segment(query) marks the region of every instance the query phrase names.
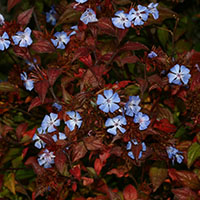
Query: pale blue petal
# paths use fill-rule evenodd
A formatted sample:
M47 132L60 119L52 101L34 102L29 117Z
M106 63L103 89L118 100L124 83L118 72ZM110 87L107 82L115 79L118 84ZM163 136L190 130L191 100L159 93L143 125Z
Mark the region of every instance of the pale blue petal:
M106 98L107 99L111 98L113 94L113 90L104 90L104 95Z
M55 131L57 130L54 128L54 125L52 125L48 127L47 131L50 133L54 132Z
M128 156L134 160L135 158L132 151L129 151L128 154Z
M108 113L109 111L109 107L107 103L103 104L102 103L99 107L99 109L100 109L105 112Z
M78 128L80 128L82 123L82 121L78 121L77 124Z
M24 83L25 86L27 90L31 91L34 87L34 82L31 80L26 80Z
M76 111L76 119L78 120L82 119L79 113Z
M126 148L127 150L131 150L132 144L129 140L129 142L127 144Z
M19 47L27 47L27 41L25 39L21 39L21 42L19 43Z
M126 131L126 129L125 129L120 126L118 127L121 132L121 133L125 133Z
M65 122L65 123L70 130L71 131L73 131L75 127L75 123L74 120L69 120Z
M110 118L108 118L105 123L106 128L107 127L112 126L114 126L114 123L112 119Z
M172 73L168 73L168 76L167 74L169 81L169 83L172 83L177 77L178 76Z
M75 118L75 112L73 111L67 111L66 114L71 118Z
M186 84L188 83L191 76L190 74L185 74L182 78L183 83Z
M8 32L4 32L2 36L3 39L9 39L9 37L7 33Z
M55 47L57 46L58 42L58 40L56 39L51 39L52 42Z
M37 158L39 159L37 159L40 166L42 166L45 162L45 160L43 159Z
M21 40L22 39L18 36L12 36L13 41L15 45L19 45L18 44Z
M97 99L97 105L98 105L102 104L106 102L106 99L100 94L98 94Z
M59 133L59 140L65 140L67 138L65 134L60 132Z
M141 159L142 157L142 152L141 150L138 156L138 159Z
M50 118L53 120L51 121L55 121L58 117L58 114L52 113L50 113Z
M119 17L116 17L111 19L114 26L116 26L116 27L121 29L125 29L124 25L122 21Z
M42 146L40 141L36 141L34 145L36 148L41 149L42 147Z
M111 99L113 101L111 102L119 103L120 101L119 95L116 93L115 92Z
M170 71L176 74L180 73L179 72L180 67L179 64L176 64L175 66L170 69Z
M119 106L117 104L113 103L111 104L110 105L110 112L112 113L119 109ZM105 111L104 110L104 112L105 112Z
M107 132L113 135L116 135L117 134L116 127L111 128L107 129Z
M191 71L183 65L181 65L180 73L183 74L187 74Z
M58 138L57 140L57 135L56 134L52 136L52 139L55 141L53 142L57 142Z
M142 142L142 151L146 151L146 146L144 142Z

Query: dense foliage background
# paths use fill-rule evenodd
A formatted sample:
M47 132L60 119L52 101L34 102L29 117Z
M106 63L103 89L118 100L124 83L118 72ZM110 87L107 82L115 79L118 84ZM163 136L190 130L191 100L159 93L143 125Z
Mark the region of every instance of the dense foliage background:
M143 20L144 25L135 25L132 20L131 27L118 28L113 22L116 12L122 10L127 14L133 7L136 11L139 5L148 6L152 1L108 0L69 1L65 0L0 0L0 12L6 21L0 25L0 43L5 32L9 35L9 48L1 49L0 54L0 157L0 199L49 199L99 200L110 199L132 200L137 199L172 199L189 200L200 199L200 41L200 4L198 0L177 0L153 1L158 4L157 9L160 15L156 20L150 13L147 20ZM169 75L176 65L187 67L188 81L181 80L180 85L170 79ZM14 38L18 32L28 31L27 26L31 31L30 36L32 40L31 44L21 47ZM96 17L95 21L87 23L83 20L83 14L88 8L92 9ZM67 35L63 48L59 48L60 40L55 43L57 31ZM132 97L138 103L134 102L138 111L127 115ZM52 152L50 161L45 160L48 152ZM56 22L47 19L51 13ZM145 114L140 118L138 112ZM109 106L114 103L113 110Z

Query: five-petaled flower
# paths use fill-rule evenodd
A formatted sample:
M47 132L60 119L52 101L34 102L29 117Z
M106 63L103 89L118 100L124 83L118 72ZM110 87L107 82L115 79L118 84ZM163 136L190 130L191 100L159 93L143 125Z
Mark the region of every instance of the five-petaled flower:
M125 108L126 112L125 114L132 117L135 116L133 115L139 112L141 108L139 105L140 101L141 101L139 96L129 96L129 101L125 104Z
M0 36L0 50L3 51L6 49L8 49L9 45L10 45L10 41L8 40L9 38L8 34L6 33L8 32L4 32L2 36Z
M136 146L141 145L140 149L141 147L141 149L138 156L138 159L141 159L142 155L142 153L146 151L146 146L145 142L143 142L139 144L138 145L138 141L136 139L132 139L132 140L128 142L126 148L128 152L128 156L134 160L135 158L135 157L132 151L132 145L133 143L135 147Z
M183 153L175 148L175 147L170 146L166 148L166 149L168 156L169 159L172 159L172 163L174 166L174 161L176 160L179 164L183 161L184 157L181 155L179 155Z
M159 18L159 13L157 9L158 3L150 3L148 6L148 11L151 15L152 13L152 15L155 20Z
M96 17L96 15L94 11L90 8L87 8L85 12L81 15L80 20L85 24L87 24L93 22L97 22L98 20Z
M44 165L44 168L50 168L53 163L54 165L54 161L55 155L52 153L54 152L49 152L49 150L47 149L45 149L42 154L40 154L38 159L37 159L40 166Z
M108 118L105 123L105 126L108 127L112 126L112 128L108 128L107 131L109 133L113 135L116 135L117 133L117 129L119 129L121 133L123 133L127 130L123 128L122 125L126 125L127 123L125 117L121 115L119 115L113 118Z
M99 105L99 109L100 109L105 112L108 113L110 111L112 113L116 111L118 108L119 110L119 105L115 104L120 102L120 99L117 93L114 93L113 95L113 90L104 90L104 96L103 96L99 94L97 98L97 105Z
M65 122L65 123L68 127L70 130L71 131L73 131L74 130L76 125L79 127L77 128L80 128L82 123L82 122L81 118L82 119L80 115L77 111L70 111L66 112L66 113L71 119Z
M139 123L139 130L145 130L148 126L150 123L150 121L148 115L141 113L143 112L138 112L135 116L133 121L136 123Z
M0 25L2 25L6 22L4 22L4 18L2 14L0 14Z
M132 21L135 26L139 25L143 25L146 20L147 22L148 16L148 9L144 6L139 5L137 6L138 10L136 11L133 7L129 12L128 17L129 21Z
M182 83L187 84L191 76L189 72L191 71L183 65L179 66L181 65L177 64L172 68L169 70L172 72L168 73L168 75L169 83L173 83L179 85L183 84L181 83L184 82Z
M65 49L65 45L67 45L70 40L70 36L67 36L67 33L63 31L61 32L57 32L53 35L58 39L51 39L52 42L55 47L59 49Z
M31 91L34 87L34 81L32 79L28 79L28 77L26 73L27 72L24 72L20 74L21 80L25 81L24 82L24 85L27 90Z
M31 30L28 26L24 31L25 32L19 31L15 34L17 35L12 36L12 38L14 42L15 45L18 45L18 43L20 47L26 47L32 44L33 41L32 40L30 36L31 34Z
M54 126L59 126L60 124L60 119L58 119L58 114L52 113L50 113L50 116L46 115L45 116L42 122L41 126L44 131L46 131L47 128L47 132L51 133L52 132L56 131L56 130Z
M52 6L50 11L48 12L46 12L46 19L47 23L49 23L54 26L55 26L56 22L56 12L53 6Z
M131 26L131 22L129 21L127 17L129 15L125 13L124 12L122 9L121 11L117 11L115 14L116 17L112 18L112 21L113 25L117 27L118 28L122 29L129 28Z
M40 149L45 147L46 143L35 133L35 134L32 139L34 141L36 141L34 145L36 148ZM45 134L44 130L40 127L40 128L37 129L38 133L41 134Z

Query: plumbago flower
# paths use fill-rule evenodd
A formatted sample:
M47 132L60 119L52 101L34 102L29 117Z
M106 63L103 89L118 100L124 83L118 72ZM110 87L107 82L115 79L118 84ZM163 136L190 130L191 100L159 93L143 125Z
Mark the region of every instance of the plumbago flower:
M125 112L125 114L129 116L133 117L133 115L139 112L141 108L139 105L140 101L141 101L139 97L140 96L131 96L130 95L129 100L125 105L126 114Z
M186 84L188 83L191 76L189 72L191 71L183 65L179 66L181 65L177 64L172 68L169 70L172 72L168 73L168 75L169 83L173 83L179 85L183 84L181 83L184 82L182 83Z
M123 115L119 115L113 118L108 118L105 123L105 126L108 127L112 126L112 128L107 129L107 132L113 135L116 135L117 133L117 129L121 130L119 131L123 133L127 130L123 128L122 125L126 125L127 123L125 117L121 116Z
M67 45L70 40L70 36L67 36L67 32L66 34L63 30L62 32L57 32L53 35L58 39L51 39L52 42L55 47L59 49L65 49L65 45Z
M139 123L139 130L145 130L148 126L150 123L150 121L148 115L141 113L143 112L138 112L135 116L133 121L136 123Z
M128 14L124 13L124 11L117 11L115 14L116 17L112 18L112 21L113 25L117 27L118 28L122 29L129 28L131 25L131 23L128 19Z
M151 15L152 13L152 15L155 20L159 18L159 13L157 9L158 3L150 3L148 6L148 11Z
M57 135L56 134L52 136L52 139L55 141L53 142L57 142L58 139L61 140L65 140L67 138L65 134L60 132L59 133L57 138Z
M40 138L36 133L35 134L32 139L34 141L36 141L34 145L35 147L39 149L44 148L45 148L46 143L41 139ZM44 129L43 131L42 127L41 127L37 129L38 133L41 134L45 134Z
M14 42L15 45L18 45L18 43L20 47L26 47L32 44L33 41L32 40L30 36L31 34L31 30L28 26L24 31L25 32L18 31L15 36L12 36L12 38Z
M137 6L138 10L136 11L133 7L129 12L128 18L130 22L131 20L135 26L139 25L143 25L146 20L147 22L148 16L148 9L144 6L139 5Z
M9 48L10 42L8 39L9 39L9 37L7 33L8 32L4 32L2 36L0 36L0 50L3 51L4 51L4 50Z
M97 105L99 105L99 109L100 109L104 112L108 113L110 111L112 113L119 109L119 105L115 104L120 102L120 99L117 93L114 93L113 95L113 90L104 90L104 96L103 96L99 94L97 98Z
M183 161L184 157L181 155L179 155L183 153L182 152L171 146L167 147L166 149L168 156L169 159L172 159L172 163L174 166L174 161L176 160L179 164Z
M26 73L27 72L24 72L20 74L21 80L25 81L24 82L24 85L27 90L31 91L34 87L34 81L32 79L28 79L28 77Z
M46 12L46 19L47 23L49 23L54 26L55 26L56 22L56 12L53 6L52 6L50 11L48 12Z
M151 59L158 56L157 55L154 51L152 51L148 54L148 58L152 58Z
M5 22L4 23L4 18L2 14L0 14L0 25L2 26Z
M68 127L70 130L71 131L73 131L74 130L76 125L79 127L77 128L80 128L82 123L82 122L81 118L82 119L80 115L77 111L70 111L66 112L66 113L71 119L65 122L65 123Z
M85 24L87 24L93 22L97 22L98 20L96 17L96 15L94 11L90 8L87 8L85 12L81 15L80 20Z
M40 154L38 159L37 159L40 166L44 165L44 168L50 168L53 163L54 165L54 161L55 155L52 153L54 152L49 152L48 148L47 150L46 148L41 155Z
M56 131L56 130L54 126L59 126L60 124L60 119L58 119L58 114L52 113L50 113L50 116L46 115L45 116L42 122L41 126L44 131L46 131L47 128L47 132L51 133L52 132Z
M135 158L135 157L132 151L131 152L132 145L133 143L136 147L136 145L139 145L137 140L135 139L132 140L127 143L127 144L126 148L128 152L128 156L134 160ZM143 141L140 145L142 145L142 148L138 156L138 159L141 159L142 155L142 153L146 151L146 145Z

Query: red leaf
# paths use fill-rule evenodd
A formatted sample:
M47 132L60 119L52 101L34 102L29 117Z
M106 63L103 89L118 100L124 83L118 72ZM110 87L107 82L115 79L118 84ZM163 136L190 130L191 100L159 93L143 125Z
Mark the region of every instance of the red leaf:
M87 149L90 150L96 150L101 149L105 146L102 144L102 140L103 139L99 138L93 136L92 136L85 138L84 141L85 144Z
M176 126L172 124L169 124L171 123L167 120L169 119L161 119L160 121L156 121L153 127L162 131L166 133L171 133L176 131Z
M27 48L24 47L14 46L12 47L14 52L17 56L21 57L26 60L31 60L31 57L29 53Z
M33 30L33 34L36 39L38 40L39 39L43 39L44 38L44 34L40 31Z
M104 167L104 165L105 165L107 160L110 156L110 153L105 151L104 153L99 155L100 160Z
M22 155L23 160L24 159L27 153L29 148L27 146L24 150L23 148Z
M30 20L34 9L32 8L30 9L29 9L19 14L18 18L17 19L18 24L23 25L21 26L26 26L29 22Z
M108 18L100 18L97 24L98 28L100 29L102 33L114 36L116 35L116 31L115 28L114 28L112 23L110 19Z
M95 161L94 166L95 172L96 170L97 175L99 175L103 166L103 165L100 159L98 157Z
M128 51L143 50L149 50L147 49L149 48L144 45L138 42L132 42L130 41L126 43L118 50L123 51Z
M108 175L110 175L114 174L118 177L120 178L124 176L124 172L123 169L117 169L115 168L107 172Z
M44 102L48 88L49 88L49 84L47 80L41 80L43 81L39 81L34 84L35 91L37 92L42 102L43 104Z
M80 165L77 165L75 166L71 169L69 171L76 179L80 181L81 179L81 174Z
M56 80L59 76L61 74L62 70L54 68L50 68L50 70L49 68L47 73L48 77L49 83L52 87L53 86Z
M72 159L73 157L72 161L74 162L84 157L87 152L87 150L83 142L79 142L79 143L73 146Z
M37 128L34 128L24 133L23 136L28 135L31 139L35 133Z
M31 103L28 109L28 112L35 107L39 106L43 104L40 99L39 97L34 97L36 98L32 99ZM44 104L53 102L52 99L46 98L44 102Z
M63 175L64 175L64 174L67 169L67 163L66 165L67 160L66 156L62 150L58 150L55 155L56 156L55 159L55 165L59 172Z
M136 191L135 187L129 184L129 185L126 186L123 191L124 200L137 200L138 198L137 189Z
M94 181L94 179L93 178L83 177L82 178L84 187L85 186L87 186L93 183Z
M135 63L139 61L140 61L138 57L136 56L127 56L129 57L122 58L118 57L114 59L118 60L121 64L122 66L127 63Z
M28 127L28 123L23 123L19 125L16 130L16 135L19 141L22 137L22 136Z
M193 191L190 189L186 187L182 188L172 189L173 194L174 192L175 198L176 198L180 200L195 200L195 199L197 200L198 198L197 194Z
M39 134L39 136L47 145L52 146L54 143L54 141L50 135L46 134Z
M86 47L82 47L80 48L75 52L72 62L73 62L77 59L81 57L88 56L89 52L88 48Z
M117 29L117 36L120 43L121 41L126 35L128 31L128 29Z
M89 67L92 67L93 63L92 64L92 59L90 54L87 55L89 56L84 56L80 58L79 59L79 60Z
M55 49L53 45L47 40L38 40L38 41L32 44L31 48L38 53L51 53L55 51Z
M17 4L22 0L8 0L7 3L7 8L8 12Z
M72 189L75 193L77 189L77 184L78 183L74 182L72 184ZM77 198L77 200L86 200L83 198L84 199L80 198Z

